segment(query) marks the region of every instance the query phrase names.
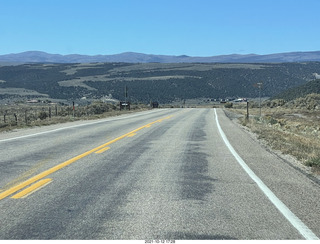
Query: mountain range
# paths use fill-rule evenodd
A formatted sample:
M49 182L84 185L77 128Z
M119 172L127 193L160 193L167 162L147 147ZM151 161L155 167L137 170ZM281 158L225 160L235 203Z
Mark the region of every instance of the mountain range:
M297 62L320 61L320 51L302 52L294 52L270 54L265 55L251 54L241 55L243 54L235 54L204 57L195 57L184 55L179 56L146 54L141 53L129 52L111 55L94 55L94 56L75 54L66 55L56 54L51 54L39 51L28 51L26 52L12 54L0 55L0 64L25 63L84 63L107 62L143 63L274 63Z

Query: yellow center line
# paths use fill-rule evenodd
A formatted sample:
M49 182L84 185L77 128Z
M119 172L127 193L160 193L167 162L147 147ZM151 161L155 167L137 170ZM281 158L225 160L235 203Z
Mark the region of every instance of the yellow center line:
M91 154L104 148L106 148L111 144L116 142L130 135L134 134L138 131L142 130L144 128L150 127L151 125L156 123L158 122L162 122L163 120L171 118L173 116L169 116L164 118L150 123L146 125L140 127L132 131L114 139L106 143L88 151L70 159L47 170L13 187L7 190L0 193L0 200L1 200L14 193L20 190L29 185L30 185L39 180L46 177L51 174L87 156Z
M110 149L110 147L107 147L103 148L95 152L97 154L103 153L104 152Z
M39 181L27 188L13 196L11 198L17 199L19 198L23 198L32 193L38 190L48 184L53 180L51 179L44 179Z
M131 134L126 137L132 137L136 135L136 133L131 133Z
M4 191L11 188L12 187L27 179L33 175L39 169L44 165L50 160L51 156L47 158L41 161L40 161L33 166L28 170L20 175L16 178L5 185L3 190L1 191L0 189L0 192Z

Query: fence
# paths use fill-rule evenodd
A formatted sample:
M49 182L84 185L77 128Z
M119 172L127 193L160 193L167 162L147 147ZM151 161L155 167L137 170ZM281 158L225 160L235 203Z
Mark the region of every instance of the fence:
M115 106L108 104L101 103L97 103L86 106L68 106L56 104L51 104L41 105L37 104L33 105L20 104L12 105L4 105L0 106L0 129L9 126L15 126L32 125L38 122L44 123L45 121L50 122L50 120L60 120L64 121L69 120L73 118L81 118L103 113L112 110L118 110Z
M117 115L120 111L119 107L113 104L109 104L101 102L95 102L91 104L86 106L78 106L74 107L73 105L67 106L68 105L50 104L26 104L4 105L0 105L0 129L2 128L14 126L37 125L56 123L62 122L69 121L80 118L84 119L95 118L99 118L101 114L108 112L108 114L113 115ZM143 105L135 105L130 108L134 110L139 109L144 109L147 107Z

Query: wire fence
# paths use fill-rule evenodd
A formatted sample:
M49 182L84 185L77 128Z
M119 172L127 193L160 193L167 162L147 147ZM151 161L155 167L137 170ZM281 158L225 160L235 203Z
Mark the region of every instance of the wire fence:
M111 104L99 103L95 103L87 106L69 106L57 104L49 104L41 105L43 104L28 105L24 104L8 105L0 105L0 128L4 128L8 127L17 126L47 124L50 122L54 123L64 122L69 120L90 118L94 115L98 115L102 114L106 112L116 111L120 111L119 107Z

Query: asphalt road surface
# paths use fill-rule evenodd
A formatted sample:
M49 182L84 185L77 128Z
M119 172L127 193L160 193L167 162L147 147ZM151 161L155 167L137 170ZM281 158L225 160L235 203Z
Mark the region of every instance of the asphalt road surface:
M317 239L320 235L320 189L319 184L306 175L261 146L244 131L226 117L222 109L184 109L160 109L96 121L91 121L19 131L0 135L0 239L75 239L142 240L221 239Z

